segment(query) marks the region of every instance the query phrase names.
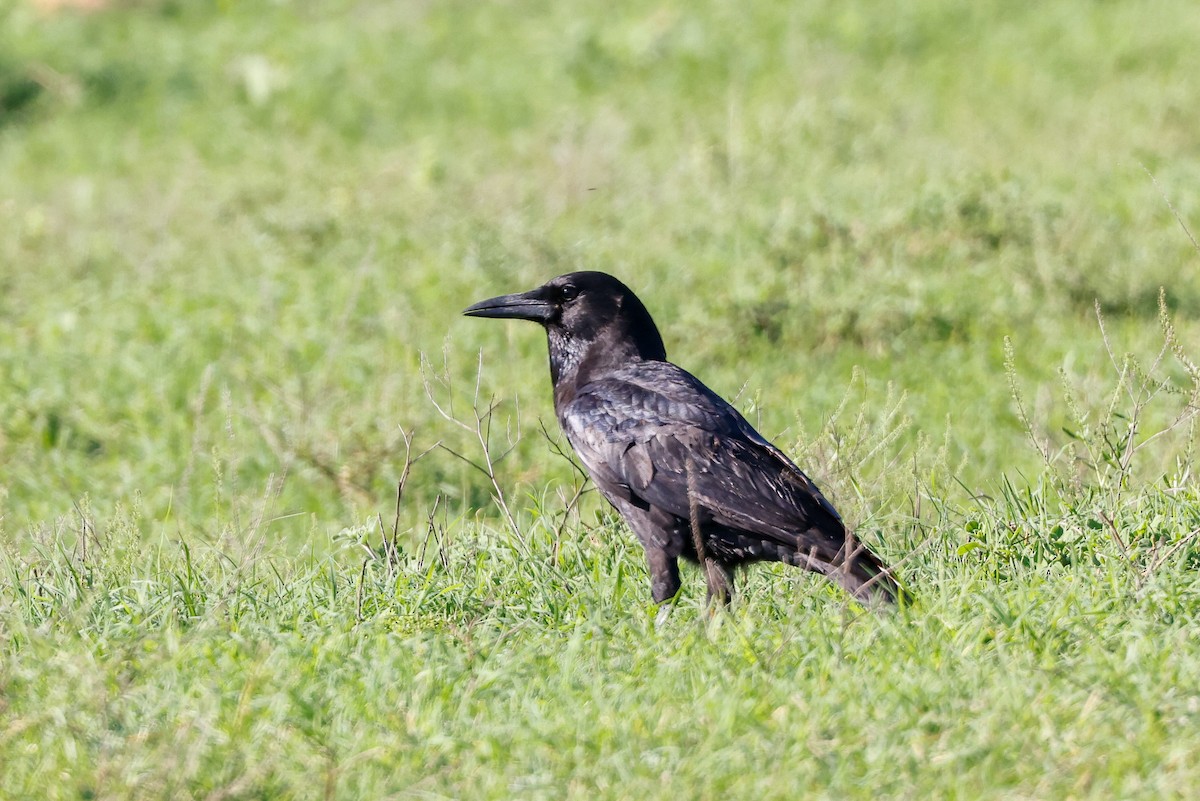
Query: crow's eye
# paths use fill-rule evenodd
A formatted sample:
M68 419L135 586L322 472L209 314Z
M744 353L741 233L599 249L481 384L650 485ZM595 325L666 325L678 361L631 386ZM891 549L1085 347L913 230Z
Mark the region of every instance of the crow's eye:
M579 293L578 288L572 284L566 284L561 287L559 291L560 299L565 302L571 301L577 297Z

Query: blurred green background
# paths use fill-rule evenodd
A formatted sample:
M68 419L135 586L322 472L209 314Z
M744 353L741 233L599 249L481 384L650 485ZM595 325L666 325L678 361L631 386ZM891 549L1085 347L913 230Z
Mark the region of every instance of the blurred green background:
M1019 374L1034 393L1060 366L1097 383L1114 376L1092 310L1097 298L1108 311L1116 350L1154 348L1159 287L1190 337L1200 302L1197 256L1164 199L1186 220L1200 219L1200 111L1193 77L1200 73L1200 17L1189 2L816 4L114 2L89 13L8 1L0 12L0 434L6 532L50 525L84 495L102 509L138 494L151 520L209 530L215 491L261 494L276 475L283 536L336 529L388 508L403 456L397 427L415 431L417 449L454 436L429 403L420 374L422 353L469 400L483 352L482 396L502 400L504 419L552 423L542 335L529 326L478 323L457 316L467 302L582 268L609 270L633 285L657 317L673 357L751 413L768 435L795 449L821 429L847 391L877 412L891 381L912 421L897 449L921 432L947 442L972 487L1037 464L1016 420L1002 365L1002 337L1012 336ZM440 450L415 470L408 492L418 511L440 493L457 507L487 505L488 482ZM538 436L528 437L502 473L513 488L570 475ZM1041 396L1039 418L1053 418L1053 402Z

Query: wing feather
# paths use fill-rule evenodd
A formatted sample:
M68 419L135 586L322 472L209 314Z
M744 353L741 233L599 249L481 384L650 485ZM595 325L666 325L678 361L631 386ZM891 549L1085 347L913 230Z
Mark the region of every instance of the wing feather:
M572 445L602 490L628 492L632 501L661 508L680 518L688 519L688 470L694 471L693 484L703 521L749 532L799 549L817 549L832 556L844 543L845 531L838 515L813 482L795 464L754 430L736 410L687 372L669 363L638 364L637 370L617 371L584 387L560 411L561 422Z

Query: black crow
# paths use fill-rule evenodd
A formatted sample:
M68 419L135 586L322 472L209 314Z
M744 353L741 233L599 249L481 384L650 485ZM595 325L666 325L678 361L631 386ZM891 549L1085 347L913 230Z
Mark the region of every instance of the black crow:
M884 564L847 532L839 514L809 478L787 456L758 433L738 411L685 370L667 361L664 343L646 307L627 286L607 273L586 271L562 275L533 290L480 301L463 312L468 316L533 320L547 330L555 411L568 440L603 496L618 510L645 547L655 603L674 598L680 587L678 557L698 562L705 568L709 598L731 599L734 566L757 561L779 561L828 575L858 599L896 601L901 592Z

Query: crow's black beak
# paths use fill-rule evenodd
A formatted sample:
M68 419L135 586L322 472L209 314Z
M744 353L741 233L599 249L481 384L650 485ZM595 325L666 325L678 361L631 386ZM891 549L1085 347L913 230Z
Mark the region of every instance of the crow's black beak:
M550 321L557 311L555 305L540 297L540 290L534 290L529 292L506 295L488 299L474 304L463 311L465 316L496 318L511 318L529 320L541 323Z

